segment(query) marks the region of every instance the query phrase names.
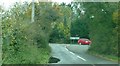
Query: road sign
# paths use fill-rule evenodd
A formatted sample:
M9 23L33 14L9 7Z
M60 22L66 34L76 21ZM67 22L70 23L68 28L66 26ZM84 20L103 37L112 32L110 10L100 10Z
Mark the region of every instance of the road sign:
M78 39L79 39L79 37L70 37L70 39L75 39L73 40Z

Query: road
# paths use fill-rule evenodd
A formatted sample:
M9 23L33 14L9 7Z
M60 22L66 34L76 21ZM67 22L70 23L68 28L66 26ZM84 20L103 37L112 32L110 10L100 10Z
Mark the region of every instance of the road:
M57 63L54 64L119 64L115 62L114 62L104 59L102 59L102 58L91 55L88 54L87 51L89 47L88 45L74 45L66 44L68 45L64 44L48 44L50 45L52 49L52 53L51 54L52 56L60 59L61 60Z

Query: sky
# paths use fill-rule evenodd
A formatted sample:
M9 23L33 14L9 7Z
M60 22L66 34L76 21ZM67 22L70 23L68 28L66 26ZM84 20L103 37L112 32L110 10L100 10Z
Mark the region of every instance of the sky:
M0 1L0 5L2 5L5 9L9 9L15 2L20 2L21 3L25 1L29 2L33 1L31 0L2 0ZM69 3L73 0L47 0L49 1L61 3L62 2ZM48 1L46 0L34 0L35 1Z

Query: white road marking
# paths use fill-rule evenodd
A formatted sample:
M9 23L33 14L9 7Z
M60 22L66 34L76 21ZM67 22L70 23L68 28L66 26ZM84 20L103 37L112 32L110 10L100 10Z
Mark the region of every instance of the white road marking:
M76 55L72 52L69 52L74 55Z
M65 49L68 51L69 51L66 47Z
M79 58L84 61L85 61L87 60L83 58L70 51L68 50L66 46L65 45L65 49L71 53L71 54L75 55Z
M83 60L83 61L87 61L85 59L79 56L76 56L79 58Z

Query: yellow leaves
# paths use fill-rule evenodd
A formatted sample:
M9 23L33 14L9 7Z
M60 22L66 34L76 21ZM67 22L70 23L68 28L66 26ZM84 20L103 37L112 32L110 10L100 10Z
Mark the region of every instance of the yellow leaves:
M60 22L58 26L59 31L62 32L63 32L64 36L70 36L70 31L68 27L63 25L65 24L62 22Z
M61 16L65 15L63 13L59 13L60 17Z
M116 23L118 23L118 19L120 15L118 12L119 11L115 11L113 14L113 21Z
M61 21L59 25L58 24L59 28L64 29L64 25Z
M28 9L25 13L26 16L27 14L27 17L31 17L31 11L32 13L31 9Z
M59 5L54 5L54 7L53 8L58 11L60 10L60 9Z

